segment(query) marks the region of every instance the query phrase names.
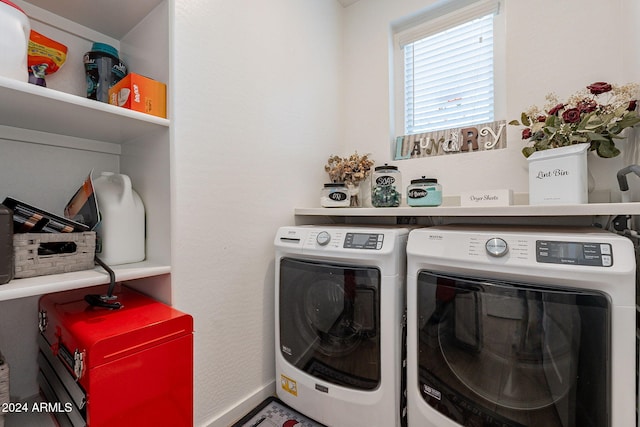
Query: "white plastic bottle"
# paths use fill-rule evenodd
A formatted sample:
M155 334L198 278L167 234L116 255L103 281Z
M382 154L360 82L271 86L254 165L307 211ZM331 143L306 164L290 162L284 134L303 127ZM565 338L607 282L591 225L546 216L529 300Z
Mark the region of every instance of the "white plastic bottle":
M108 265L114 265L138 262L145 259L145 210L142 200L132 187L130 179L127 175L103 172L100 176L94 180L94 188L101 217L101 221L96 230L98 240L97 251L98 257Z
M9 0L0 0L0 55L2 59L0 61L0 76L28 82L28 70L27 53L30 34L31 29L29 20L23 10Z

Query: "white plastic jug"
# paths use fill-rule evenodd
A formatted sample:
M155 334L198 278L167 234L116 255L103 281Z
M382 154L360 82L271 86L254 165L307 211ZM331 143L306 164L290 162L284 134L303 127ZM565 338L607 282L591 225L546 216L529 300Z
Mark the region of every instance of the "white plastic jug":
M138 262L145 259L145 210L142 200L132 187L130 178L126 175L107 172L103 172L100 176L94 180L94 188L101 217L101 221L96 230L98 240L97 251L98 257L108 265L114 265Z
M30 34L31 29L29 20L24 11L9 0L0 0L0 59L0 76L28 82L28 70L27 53Z

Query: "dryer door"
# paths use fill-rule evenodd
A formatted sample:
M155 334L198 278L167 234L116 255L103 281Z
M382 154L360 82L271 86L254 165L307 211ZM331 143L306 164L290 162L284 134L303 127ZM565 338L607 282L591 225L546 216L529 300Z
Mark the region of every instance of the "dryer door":
M610 330L610 304L607 296L597 292L457 277L424 271L419 273L417 285L418 331L418 381L421 395L426 403L463 426L533 426L558 427L607 426L610 408L608 403Z
M360 390L371 390L378 387L380 380L380 331L379 327L380 307L380 271L376 268L343 266L284 258L280 262L279 302L280 350L282 355L289 363L315 377L334 384Z

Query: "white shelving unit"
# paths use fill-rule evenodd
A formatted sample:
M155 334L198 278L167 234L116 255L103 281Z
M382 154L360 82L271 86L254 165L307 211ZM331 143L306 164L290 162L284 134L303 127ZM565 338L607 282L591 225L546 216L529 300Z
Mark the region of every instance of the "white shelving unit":
M94 101L74 95L5 78L0 77L0 99L12 99L11 103L0 103L0 139L9 139L31 145L36 149L39 144L66 150L79 150L122 157L123 145L142 140L148 135L158 135L169 130L170 120ZM92 271L85 271L23 279L16 279L0 287L0 301L107 283L109 278L104 270L97 268ZM118 281L136 279L170 272L170 266L151 259L146 262L114 267ZM169 144L161 139L155 144ZM168 241L168 235L158 239ZM147 203L147 210L154 207ZM154 215L148 211L147 216Z
M95 0L67 0L63 2L50 2L41 0L15 1L25 11L34 29L68 46L67 63L48 80L48 87L40 87L0 76L0 138L8 147L0 162L1 197L9 195L47 209L51 207L40 205L38 190L29 187L53 184L58 176L81 169L83 174L106 164L110 171L128 174L145 204L147 220L147 261L130 266L117 266L116 271L117 280L132 280L170 272L170 126L170 120L87 99L83 96L85 87L82 57L94 41L109 43L118 49L130 71L146 75L168 84L168 99L170 95L169 9L168 0L119 1L106 3ZM16 279L0 287L0 301L109 282L108 276L101 268L95 270L27 279ZM73 188L53 186L45 191L63 204L69 198ZM5 171L5 166L24 171L23 177ZM77 165L73 156L87 158L87 165ZM37 182L38 175L52 177L52 182ZM53 153L52 157L43 156L44 146ZM69 153L69 165L64 162ZM75 178L78 187L82 181Z
M32 29L68 46L67 62L53 75L47 77L47 88L0 76L0 201L9 196L58 214L91 170L96 174L107 171L127 174L145 205L146 223L146 261L138 263L114 266L117 282L124 281L170 303L171 293L171 88L171 37L173 0L59 0L12 0L29 15ZM36 372L37 299L42 294L109 283L109 275L98 267L92 270L15 280L0 286L0 346L12 365L11 394L13 399L25 399L37 393ZM168 118L161 118L86 99L86 85L82 58L95 41L115 46L130 71L144 75L167 84ZM27 425L29 420L13 415L6 425Z

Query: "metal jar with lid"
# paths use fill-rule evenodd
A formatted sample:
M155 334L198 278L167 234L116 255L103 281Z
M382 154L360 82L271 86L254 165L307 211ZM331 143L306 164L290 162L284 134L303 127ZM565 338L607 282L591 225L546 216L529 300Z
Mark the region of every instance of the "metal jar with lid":
M322 190L321 197L321 207L350 207L350 194L348 189L344 183L327 183Z
M400 206L402 199L402 179L401 174L396 166L386 164L382 166L375 167L372 179L372 183L371 202L374 207L396 207Z
M419 206L423 207L430 206L440 206L442 203L442 187L435 178L427 178L424 176L419 179L411 180L411 185L408 186L407 191L407 202L409 206Z

